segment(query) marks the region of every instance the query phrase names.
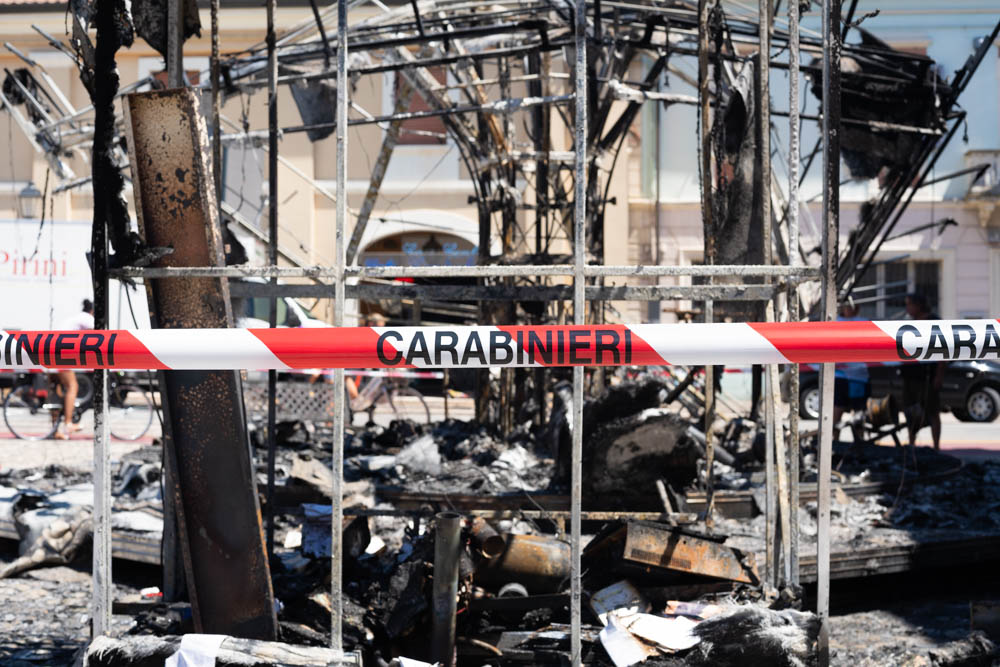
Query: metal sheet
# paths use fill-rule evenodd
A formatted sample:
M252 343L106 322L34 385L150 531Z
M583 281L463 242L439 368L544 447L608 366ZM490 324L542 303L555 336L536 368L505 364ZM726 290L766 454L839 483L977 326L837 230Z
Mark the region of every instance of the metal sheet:
M197 631L271 640L276 636L276 620L269 568L265 553L254 471L250 459L239 376L234 371L170 371L163 373L166 454L176 461L179 532ZM149 246L173 246L174 252L158 261L157 266L222 266L222 243L210 167L206 126L195 91L179 89L129 95L125 105L127 134L140 230ZM153 280L147 282L152 319L157 327L170 328L226 327L232 320L227 282L214 277L181 281Z
M709 576L756 585L759 580L754 556L709 540L679 533L664 525L636 522L628 523L625 537L624 560L643 565Z

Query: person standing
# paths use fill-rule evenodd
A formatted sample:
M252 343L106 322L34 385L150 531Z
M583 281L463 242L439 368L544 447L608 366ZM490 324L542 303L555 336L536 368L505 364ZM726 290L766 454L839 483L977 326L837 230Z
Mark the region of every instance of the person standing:
M905 362L902 367L904 413L906 414L909 444L914 446L917 432L925 426L930 426L935 451L940 449L941 422L940 417L940 392L943 382L947 362L924 362ZM941 318L931 310L927 299L922 293L911 293L906 296L905 305L907 314L914 320L934 320Z
M60 370L57 375L59 383L63 390L63 423L53 437L57 440L68 440L71 432L80 431L80 426L73 423L74 408L79 389L75 372L71 370ZM84 299L82 303L82 311L61 322L59 329L64 330L92 330L94 326L93 303L88 299Z
M838 428L844 413L848 411L864 410L866 406L866 401L870 393L870 385L867 364L863 362L844 362L835 364L835 381L833 422L834 428ZM836 321L858 321L862 319L859 315L860 310L849 295L841 305L838 316Z

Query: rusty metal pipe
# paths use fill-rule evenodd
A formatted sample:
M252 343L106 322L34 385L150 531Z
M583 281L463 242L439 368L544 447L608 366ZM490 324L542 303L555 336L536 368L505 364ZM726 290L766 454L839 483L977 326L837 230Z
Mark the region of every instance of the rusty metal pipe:
M461 549L460 536L462 515L452 512L440 512L436 516L435 550L433 592L432 660L446 667L453 667L455 659L456 613L456 605L459 565Z
M502 554L506 547L506 542L488 522L483 517L475 517L470 524L470 531L472 540L480 554L487 559L492 559Z
M506 535L506 548L501 555L484 563L477 572L477 577L485 583L496 584L504 584L513 581L520 583L533 593L559 592L572 573L570 565L571 560L570 545L566 542L550 537L523 535Z

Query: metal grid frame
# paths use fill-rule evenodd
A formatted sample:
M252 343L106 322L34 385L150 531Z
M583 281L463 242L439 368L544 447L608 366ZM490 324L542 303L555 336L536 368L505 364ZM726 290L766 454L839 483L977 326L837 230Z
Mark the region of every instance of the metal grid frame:
M343 326L346 279L353 277L391 277L404 274L441 277L472 276L560 275L572 277L574 324L584 324L585 278L601 276L701 276L734 275L785 278L788 282L780 287L794 294L799 281L819 278L823 287L824 319L831 319L836 300L835 274L839 148L836 140L839 117L836 90L841 38L839 30L840 0L823 0L824 77L829 84L823 98L824 217L822 270L800 266L793 252L790 266L721 266L689 267L655 266L586 266L586 144L587 104L574 104L574 167L575 173L573 265L521 266L434 267L401 269L346 268L345 228L347 212L346 197L336 197L335 267L277 268L277 198L270 198L269 266L252 268L126 269L116 274L143 277L243 276L282 277L332 278L335 326ZM107 425L107 400L103 399L96 417L94 444L95 470L94 501L93 634L106 634L110 626L111 601L110 458ZM820 457L819 563L820 664L828 664L829 546L829 474L832 440L832 365L824 365ZM581 604L582 434L583 400L573 401L571 484L571 653L573 665L581 664ZM342 654L342 516L344 408L342 400L334 412L331 583L331 647ZM277 190L276 44L273 20L276 0L268 0L268 70L270 162L272 192ZM790 122L793 155L797 153L799 48L798 5L789 3ZM586 99L587 0L574 0L575 99ZM348 87L337 86L337 192L346 190ZM337 78L347 81L347 0L337 1ZM798 160L790 160L789 237L798 238ZM797 393L793 394L790 507L797 508ZM173 22L168 30L169 52L168 67L175 82L180 72L179 22ZM218 1L212 0L213 73L218 71ZM792 531L787 562L793 583L797 581L797 534ZM273 461L274 435L274 379L269 386L269 447ZM761 0L761 43L765 45L771 17L768 0ZM574 396L583 396L583 367L573 368ZM343 396L344 370L335 370L334 394ZM213 117L218 118L218 77L213 76ZM769 446L768 469L769 489L775 462ZM773 556L769 529L768 572L772 570ZM773 416L774 392L764 395ZM218 155L219 125L215 123L214 149ZM767 520L772 523L774 507L768 501ZM175 15L178 0L170 0L171 16ZM106 374L98 371L98 390ZM654 289L649 297L658 298Z

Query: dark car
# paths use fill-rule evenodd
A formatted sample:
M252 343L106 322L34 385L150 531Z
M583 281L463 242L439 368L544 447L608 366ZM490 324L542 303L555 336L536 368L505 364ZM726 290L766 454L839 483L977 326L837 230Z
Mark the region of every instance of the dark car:
M948 362L940 396L942 409L950 411L961 421L978 422L992 422L1000 413L1000 361L959 360ZM902 363L870 365L868 369L871 385L871 397L881 397L891 394L897 399L898 405L902 405L903 386L901 373ZM818 366L802 365L800 371L800 415L807 419L818 419L820 402Z

